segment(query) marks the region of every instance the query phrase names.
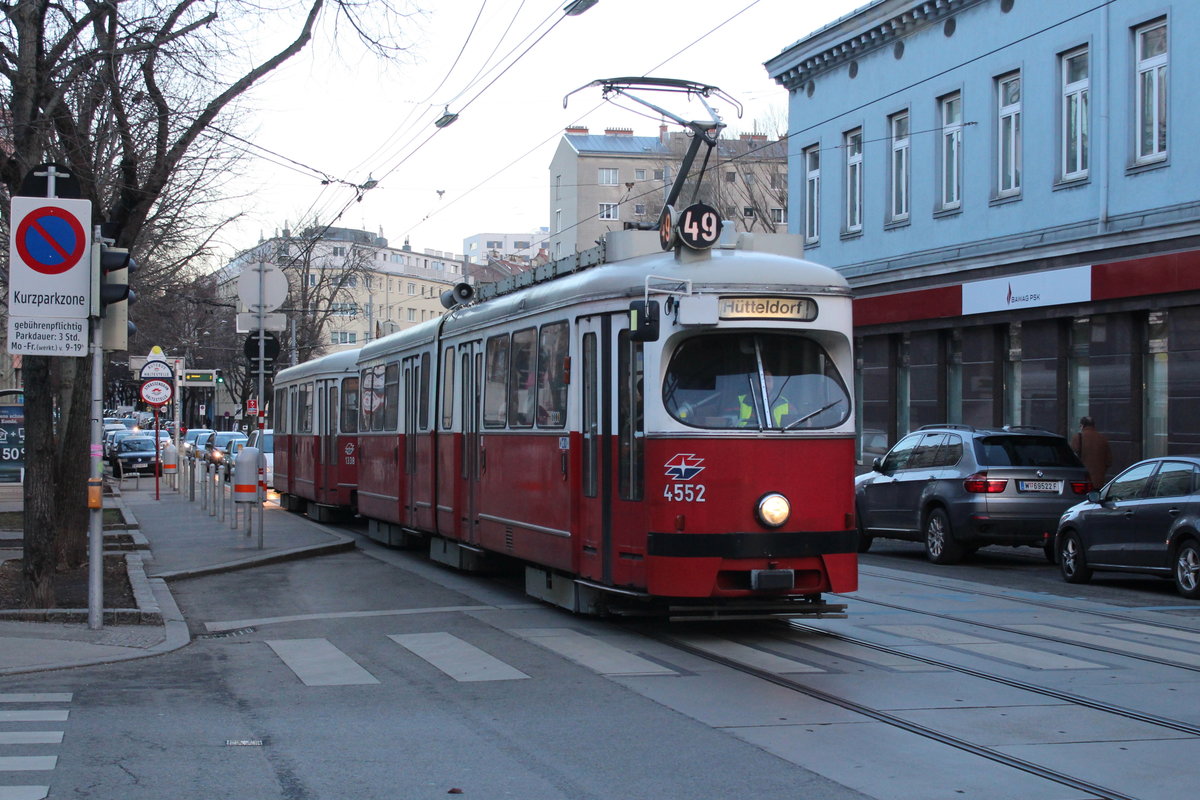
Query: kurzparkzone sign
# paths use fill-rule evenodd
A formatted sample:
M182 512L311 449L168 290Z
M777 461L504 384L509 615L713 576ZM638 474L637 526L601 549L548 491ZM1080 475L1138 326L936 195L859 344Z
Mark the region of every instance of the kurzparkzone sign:
M8 352L21 355L86 356L92 280L91 245L91 202L87 200L17 196L11 199L8 313Z

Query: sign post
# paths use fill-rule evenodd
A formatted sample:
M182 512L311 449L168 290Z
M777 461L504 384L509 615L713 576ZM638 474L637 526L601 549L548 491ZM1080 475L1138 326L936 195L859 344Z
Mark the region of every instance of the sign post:
M159 439L159 416L160 408L171 400L174 390L169 367L165 361L148 361L141 371L141 376L144 380L140 391L141 399L154 408L154 438L155 456L153 461L155 476L155 500L160 500L161 449Z

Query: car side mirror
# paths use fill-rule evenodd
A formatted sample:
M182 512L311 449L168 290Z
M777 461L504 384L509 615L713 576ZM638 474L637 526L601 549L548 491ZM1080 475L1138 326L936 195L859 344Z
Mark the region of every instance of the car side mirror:
M1102 500L1101 493L1097 490L1093 490L1088 492L1086 496L1087 501L1096 504L1101 504Z
M874 457L872 464L872 468L874 472L883 473L882 464L882 459L878 457Z

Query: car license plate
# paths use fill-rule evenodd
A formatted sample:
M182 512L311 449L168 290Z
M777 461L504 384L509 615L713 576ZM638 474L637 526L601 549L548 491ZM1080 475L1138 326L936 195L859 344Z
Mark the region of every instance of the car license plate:
M1062 481L1019 481L1019 491L1028 492L1057 493L1061 491Z

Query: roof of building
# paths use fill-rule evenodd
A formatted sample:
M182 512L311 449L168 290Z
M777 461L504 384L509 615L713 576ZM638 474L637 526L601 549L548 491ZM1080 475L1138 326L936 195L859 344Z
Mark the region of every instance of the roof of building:
M591 134L565 134L566 141L578 152L583 153L640 154L665 154L670 151L661 142L658 137L652 136L611 135Z

